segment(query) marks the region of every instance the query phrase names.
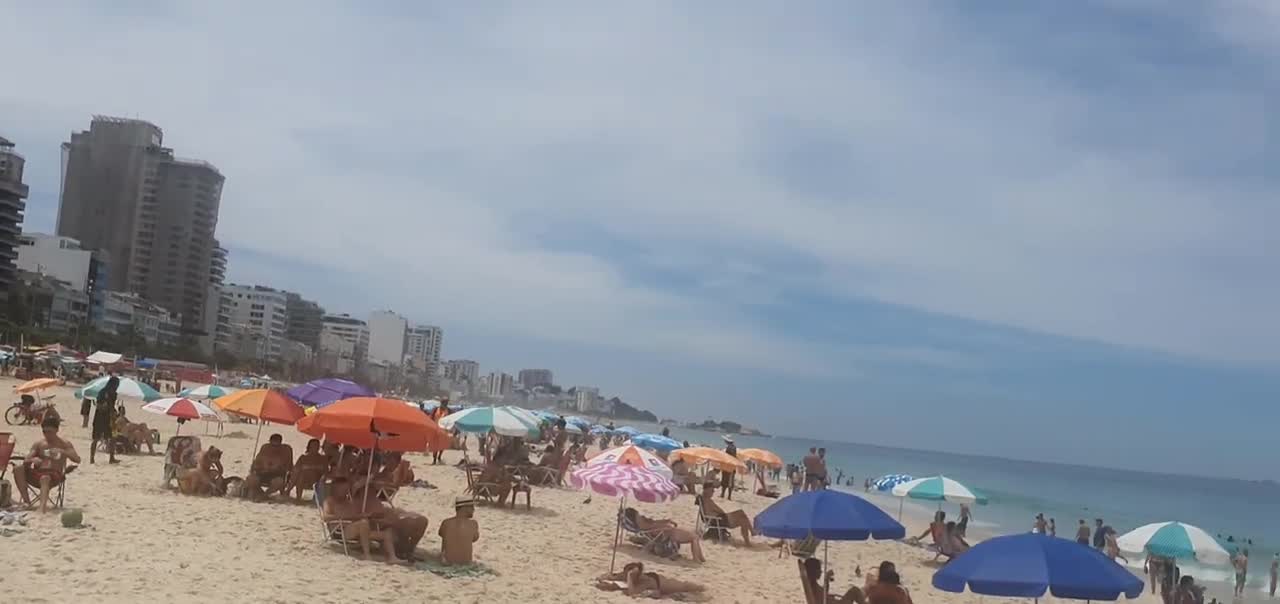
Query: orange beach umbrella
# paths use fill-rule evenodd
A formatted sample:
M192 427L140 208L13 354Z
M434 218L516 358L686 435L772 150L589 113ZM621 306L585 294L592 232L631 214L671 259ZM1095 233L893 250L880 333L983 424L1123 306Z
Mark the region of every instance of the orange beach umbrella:
M448 446L450 439L449 433L440 427L417 408L409 406L399 400L371 397L356 397L342 400L321 408L298 421L297 426L302 433L341 444L365 448L400 451L440 450Z
M294 401L278 391L267 389L252 389L238 391L216 399L213 402L218 408L228 413L274 423L292 425L298 422L305 414L303 408Z
M704 447L691 447L676 450L669 454L669 460L680 459L692 464L707 463L723 471L734 472L746 472L746 466L742 461L721 450Z
M781 468L784 464L780 457L768 450L755 448L738 449L737 456L741 460L753 462L773 468Z
M59 385L62 382L56 378L38 378L26 382L15 387L15 393L24 394L50 387Z

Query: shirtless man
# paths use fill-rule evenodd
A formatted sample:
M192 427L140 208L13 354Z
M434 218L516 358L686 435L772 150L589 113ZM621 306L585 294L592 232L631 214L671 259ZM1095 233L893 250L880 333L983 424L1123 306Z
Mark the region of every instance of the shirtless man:
M224 469L221 462L222 451L211 445L207 450L200 453L197 460L196 467L183 471L179 478L179 491L184 494L191 495L207 495L222 494L225 488L222 483Z
M1078 526L1076 538L1077 543L1087 546L1090 545L1091 530L1085 520L1081 519Z
M804 476L804 490L811 491L820 488L822 480L822 460L817 456L817 447L811 447L808 454L803 458Z
M1270 581L1269 590L1270 597L1274 598L1276 593L1278 579L1280 579L1280 553L1276 553L1273 557L1270 567L1269 574Z
M371 522L373 531L391 531L396 556L410 563L414 561L416 547L425 534L429 524L429 519L422 515L391 506L377 499L372 499L362 502L357 500L357 504L365 506L365 511Z
M370 540L378 540L382 542L386 563L401 562L395 556L394 549L391 544L395 541L394 530L388 527L381 531L373 531L371 521L361 512L359 503L352 499L349 480L343 477L337 477L328 486L329 493L325 498L321 514L326 522L341 521L350 521L344 528L343 535L357 538L360 543L364 559L370 559Z
M125 407L120 404L115 413L115 433L125 436L131 441L135 450L140 450L145 443L149 454L155 455L154 447L149 426L145 423L134 423L127 418Z
M642 531L659 533L666 537L672 542L678 544L689 544L693 558L696 562L706 562L703 554L699 537L691 531L679 528L674 521L663 519L652 519L640 514L635 508L627 508L623 513Z
M754 532L753 524L749 516L741 510L736 510L732 512L726 512L713 501L713 497L717 484L710 482L704 484L700 502L703 516L710 519L719 517L725 528L739 528L745 543L751 545L750 537Z
M455 516L444 520L441 524L438 533L442 541L441 551L443 563L447 565L458 565L471 564L473 560L473 545L479 538L478 522L474 519L474 501L468 497L460 497L455 500Z
M286 496L289 490L294 490L296 500L301 501L303 490L313 488L316 482L322 479L328 471L330 466L329 458L321 451L320 440L311 438L307 444L306 450L297 460L293 467L289 484L285 490Z
M54 416L46 416L41 423L43 438L33 444L23 463L14 467L14 480L23 502L27 507L32 507L28 490L28 485L39 486L39 506L42 513L47 512L52 489L62 483L65 478L67 460L79 464L81 459L72 444L58 435L60 420Z
M251 499L258 501L277 492L283 493L287 492L289 474L293 466L292 449L283 443L282 437L279 433L270 435L268 443L263 445L251 466L249 474L245 481L246 492L250 494Z
M1247 579L1248 561L1248 555L1249 553L1247 549L1242 549L1232 558L1232 564L1235 570L1235 578L1234 595L1238 597L1244 594Z

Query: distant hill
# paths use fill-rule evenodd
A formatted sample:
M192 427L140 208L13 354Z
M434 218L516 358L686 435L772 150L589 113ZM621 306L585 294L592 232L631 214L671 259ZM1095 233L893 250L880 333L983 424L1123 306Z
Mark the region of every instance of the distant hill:
M612 417L616 419L621 419L654 423L658 423L658 417L650 411L639 409L628 404L623 401L618 397L614 397L608 401L609 406L613 409Z

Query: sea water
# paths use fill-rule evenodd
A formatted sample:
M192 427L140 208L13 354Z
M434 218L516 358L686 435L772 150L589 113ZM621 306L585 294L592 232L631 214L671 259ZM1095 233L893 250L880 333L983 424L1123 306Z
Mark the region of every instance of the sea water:
M971 525L993 535L1030 531L1037 513L1056 520L1057 535L1072 539L1082 518L1093 530L1098 517L1121 534L1150 522L1178 521L1194 525L1217 537L1229 553L1243 546L1250 551L1249 589L1266 590L1270 562L1280 543L1280 525L1275 518L1280 511L1280 483L1177 475L1017 460L784 437L736 436L738 448L758 447L773 451L787 462L798 464L811 447L825 447L828 471L833 482L839 470L856 483L852 490L860 493L864 481L894 472L921 477L943 474L987 495L989 504L971 507L974 516ZM1207 567L1193 563L1180 563L1184 574L1192 574L1199 581L1230 581L1234 572L1228 567ZM672 427L672 438L719 447L723 446L720 434ZM1140 572L1144 560L1138 556L1128 562ZM957 514L957 505L944 505L950 516ZM657 431L660 427L635 425L639 428ZM785 494L790 487L779 485Z

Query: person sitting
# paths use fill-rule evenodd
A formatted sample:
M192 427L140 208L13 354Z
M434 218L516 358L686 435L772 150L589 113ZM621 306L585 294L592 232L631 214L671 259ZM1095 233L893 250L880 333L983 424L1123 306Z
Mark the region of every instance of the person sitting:
M950 548L950 544L948 539L946 530L945 511L937 511L932 522L927 529L918 536L908 539L908 543L919 544L925 536L930 536L933 543L931 547L935 552L935 560L943 556L950 558L953 554L949 554Z
M211 445L207 450L200 453L195 467L181 471L179 478L179 490L182 494L191 495L225 495L225 483L223 477L224 470L221 461L222 451Z
M671 464L671 468L673 475L673 482L680 488L682 492L686 491L692 495L697 495L697 487L698 481L696 476L690 472L687 463L682 459L677 459Z
M628 507L623 511L627 518L635 527L644 532L659 534L675 544L689 544L693 559L698 562L706 562L701 548L701 544L696 534L691 531L679 528L674 521L663 519L651 519L639 513L636 509Z
M697 594L705 591L705 586L697 583L679 580L653 572L645 572L643 563L633 562L624 566L621 572L603 575L597 578L596 587L606 591L621 591L627 595L634 597L648 595L659 598L689 594Z
M946 523L945 527L946 541L946 554L950 557L954 557L964 553L971 547L960 534L956 522L952 521Z
M901 580L892 561L883 561L876 571L868 572L864 590L868 604L912 604L912 600L906 588L901 585Z
M387 527L375 532L371 520L361 511L359 502L352 499L349 480L344 477L336 477L329 484L322 508L322 516L325 521L348 521L343 531L342 537L354 537L359 541L364 559L370 559L370 540L378 540L382 542L386 563L401 562L395 556L394 548L391 544L395 542L394 529Z
M142 445L146 446L149 454L155 454L153 441L150 428L146 423L133 423L127 418L125 405L121 404L117 408L114 419L115 423L115 435L126 438L132 450L140 452Z
M40 513L47 512L49 506L52 489L62 484L69 469L66 465L68 461L78 464L81 460L73 445L59 435L60 420L55 416L46 415L41 422L43 438L35 442L21 464L15 465L13 474L15 483L24 504L29 508L34 507L30 499L29 488L34 487L39 489L38 498Z
M506 499L511 493L513 485L511 473L495 462L489 462L483 466L479 475L475 480L478 490L485 490L488 496L496 497L499 507L505 505Z
M244 486L251 499L258 501L275 493L285 493L289 482L289 475L293 465L292 449L283 443L282 436L277 433L271 435L268 443L263 445L251 465L249 474L246 478Z
M547 482L555 482L559 477L559 468L563 457L563 453L557 449L555 444L548 444L545 449L537 465L526 469L526 472L530 480L536 484L541 484Z
M715 503L713 499L717 485L713 482L708 482L703 485L702 495L698 499L702 514L711 523L715 523L721 528L729 529L736 528L740 529L744 542L748 545L752 544L750 538L754 531L753 525L749 516L742 510L735 510L731 512L726 512Z
M474 500L468 497L460 497L455 500L455 516L444 520L441 524L438 533L441 539L441 557L444 564L449 565L462 565L471 564L473 560L473 544L479 539L479 531L478 524L474 517Z
M801 569L801 578L804 583L804 591L806 598L806 604L868 604L866 597L861 589L857 586L851 586L842 597L833 595L827 593L825 585L829 585L834 573L828 571L824 582L821 562L815 558L809 557L799 562Z
M393 451L381 452L376 456L373 464L374 474L367 476L359 476L352 481L352 490L357 498L366 487L371 487L372 491L370 495L377 497L381 496L385 499L393 495L399 488L410 485L414 480L414 474L408 461L403 459L402 453Z
M411 564L415 559L416 546L424 536L430 522L426 516L394 507L376 498L372 498L362 501L357 498L356 504L363 506L366 515L370 520L374 531L391 531L390 539L397 557Z
M309 439L305 451L296 461L291 472L289 484L285 488L286 495L291 490L295 491L295 497L297 501L301 501L303 490L311 488L328 473L330 465L329 459L321 450L320 440L316 439Z

